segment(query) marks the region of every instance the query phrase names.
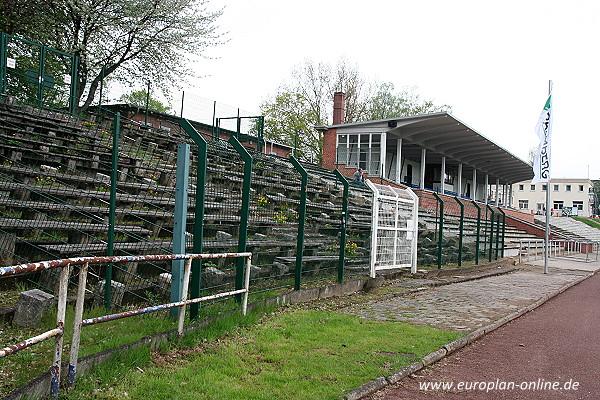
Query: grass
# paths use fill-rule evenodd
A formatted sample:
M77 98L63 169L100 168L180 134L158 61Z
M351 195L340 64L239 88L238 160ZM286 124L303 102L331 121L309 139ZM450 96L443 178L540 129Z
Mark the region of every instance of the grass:
M75 390L63 398L68 399L88 398L109 399L270 399L336 399L349 391L378 376L390 374L460 336L459 333L395 323L364 320L343 314L319 310L299 310L273 313L259 322L259 315L254 313L245 318L237 314L224 319L209 331L184 338L185 342L155 352L139 349L128 355L121 354L89 375L81 378Z
M584 223L587 224L587 225L597 229L600 229L600 223L594 220L588 218L578 217L571 217L576 220Z

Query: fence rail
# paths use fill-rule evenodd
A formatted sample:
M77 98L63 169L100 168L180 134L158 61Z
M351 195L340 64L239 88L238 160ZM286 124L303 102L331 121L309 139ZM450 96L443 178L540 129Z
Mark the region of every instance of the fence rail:
M598 261L598 255L600 246L599 242L571 239L554 239L549 241L549 258L568 258L576 261L587 262ZM546 246L544 239L524 239L519 241L519 262L540 260L538 259L544 259Z
M51 393L53 398L57 398L59 393L66 307L68 285L71 267L80 265L79 283L75 308L75 316L73 326L73 339L71 344L70 355L68 385L72 386L75 382L81 332L82 327L118 319L179 307L178 322L178 336L182 338L186 306L213 299L237 295L243 295L241 303L242 314L246 315L249 289L250 272L252 253L248 252L237 253L190 254L126 256L84 257L55 260L4 267L0 267L0 277L16 275L42 270L61 268L59 284L59 295L56 328L49 330L38 335L15 344L0 349L0 358L10 355L52 338L56 337L54 357L51 369ZM115 264L127 262L149 261L176 261L185 259L183 282L179 301L82 320L85 298L85 289L89 264ZM187 300L192 260L224 259L229 258L246 259L244 275L244 286L240 289Z

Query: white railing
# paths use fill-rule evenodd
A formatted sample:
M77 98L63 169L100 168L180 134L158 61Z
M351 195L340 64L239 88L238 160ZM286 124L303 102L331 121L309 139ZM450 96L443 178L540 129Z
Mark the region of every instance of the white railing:
M584 262L598 261L599 242L571 239L553 239L549 241L549 258L566 258ZM540 260L545 258L545 243L544 239L521 239L519 242L519 262Z
M0 358L10 355L56 336L54 356L51 371L51 394L53 398L58 398L61 376L60 366L61 366L68 281L72 266L81 265L79 276L78 288L73 327L73 336L70 351L68 386L72 386L75 381L81 332L82 327L104 322L179 307L178 322L178 335L182 338L186 305L219 298L243 294L241 309L243 315L246 315L249 289L250 271L252 252L239 253L193 254L129 256L83 257L48 261L4 267L0 267L0 277L58 268L62 268L60 274L56 329L55 328L23 341L0 349ZM124 262L141 261L174 261L185 260L181 299L180 301L82 320L85 298L85 294L88 268L90 264L114 264ZM242 289L187 300L192 260L197 259L216 259L218 258L246 258L245 281Z

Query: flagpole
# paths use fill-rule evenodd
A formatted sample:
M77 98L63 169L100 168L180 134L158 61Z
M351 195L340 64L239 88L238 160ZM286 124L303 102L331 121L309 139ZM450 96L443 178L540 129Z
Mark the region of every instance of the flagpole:
M549 242L550 224L550 174L548 174L546 189L546 215L545 238L545 253L544 270L544 274L548 274L548 266L550 250ZM549 82L548 95L550 96L552 92L552 82L550 79Z

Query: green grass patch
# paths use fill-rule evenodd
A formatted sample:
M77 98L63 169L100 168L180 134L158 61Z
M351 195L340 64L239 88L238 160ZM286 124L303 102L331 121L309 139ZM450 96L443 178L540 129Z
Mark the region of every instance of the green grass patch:
M107 399L304 399L311 398L334 399L376 377L390 374L462 335L461 334L423 327L385 322L363 320L352 316L317 310L296 310L272 315L248 329L234 328L244 325L250 325L257 320L256 313L237 321L219 319L221 326L212 327L212 338L190 335L185 344L193 347L186 349L181 346L156 352L147 366L148 354L132 354L133 360L124 360L122 355L80 380L75 391L64 397L70 399L82 398L94 393L94 398ZM206 342L226 333L228 337L212 342Z
M571 217L576 220L584 223L587 224L587 225L597 229L600 229L600 222L588 218L578 217Z

